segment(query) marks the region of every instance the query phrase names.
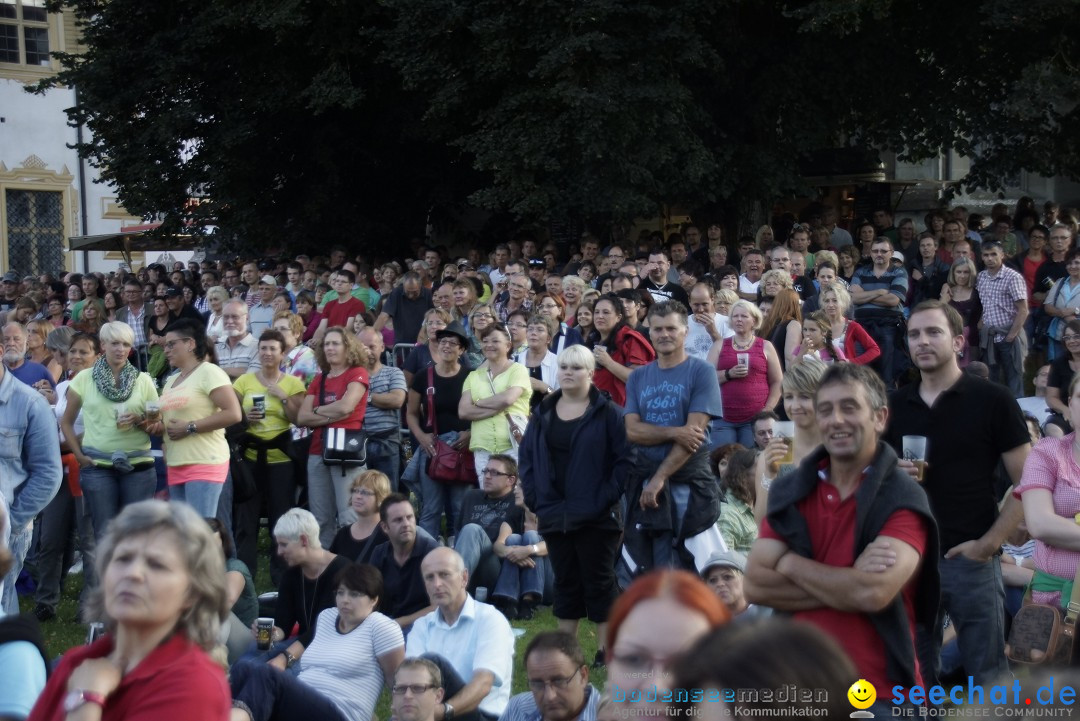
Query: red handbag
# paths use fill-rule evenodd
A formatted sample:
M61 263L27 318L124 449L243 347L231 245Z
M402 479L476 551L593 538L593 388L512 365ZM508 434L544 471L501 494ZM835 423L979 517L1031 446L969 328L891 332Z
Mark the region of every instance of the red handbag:
M439 438L434 401L434 367L429 365L428 370L427 405L434 438L434 451L428 461L427 472L431 479L444 484L459 484L476 485L477 481L474 456L468 449L458 450Z

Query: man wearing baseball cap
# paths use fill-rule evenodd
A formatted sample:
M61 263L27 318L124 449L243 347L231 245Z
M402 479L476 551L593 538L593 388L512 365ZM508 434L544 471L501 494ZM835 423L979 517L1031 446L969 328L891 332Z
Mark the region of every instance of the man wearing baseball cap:
M0 284L0 311L9 311L13 310L20 294L20 279L18 275L15 271L10 271L5 273Z
M757 619L771 615L772 610L766 607L748 604L743 593L743 578L746 568L746 558L743 554L733 550L714 552L708 559L701 571L701 577L726 606L735 619L741 621Z
M169 287L165 293L165 301L169 311L170 324L182 318L189 318L200 323L205 323L205 320L199 312L192 306L186 303L182 290L176 287Z

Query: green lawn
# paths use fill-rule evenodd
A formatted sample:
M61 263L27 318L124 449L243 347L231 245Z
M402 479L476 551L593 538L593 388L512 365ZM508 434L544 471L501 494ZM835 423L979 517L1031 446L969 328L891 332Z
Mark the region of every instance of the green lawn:
M56 618L41 625L50 657L55 658L70 648L85 643L86 626L76 621L78 595L82 588L82 574L67 576ZM519 693L526 690L526 679L523 664L523 652L530 640L539 632L556 629L556 622L549 607L542 607L531 621L516 621L511 624L515 629L525 629L525 634L516 639L513 679L513 694ZM260 560L255 580L258 593L274 590L270 581L268 557L269 539L264 529L260 539ZM596 627L590 622L583 620L579 634L587 663L591 663L597 650ZM375 712L381 720L389 718L389 706L388 695L385 691ZM591 682L601 689L606 678L605 669L591 670ZM23 597L20 601L22 610L28 613L34 609L33 598Z

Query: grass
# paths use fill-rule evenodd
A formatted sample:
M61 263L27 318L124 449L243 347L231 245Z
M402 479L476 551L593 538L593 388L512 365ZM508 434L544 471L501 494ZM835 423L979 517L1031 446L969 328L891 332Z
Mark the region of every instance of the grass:
M64 583L56 618L41 625L48 654L54 659L72 647L84 644L87 630L85 625L77 621L78 597L83 585L83 576L79 574L69 574ZM511 624L514 629L522 629L526 632L516 639L512 685L512 695L527 690L523 658L524 650L535 635L543 631L555 630L557 626L550 607L541 607L530 621L515 621ZM269 538L264 528L260 536L258 569L255 578L257 593L275 590L269 575ZM591 663L598 647L595 624L583 619L578 633L587 663ZM376 716L381 719L389 719L389 694L384 691L376 708ZM590 681L599 688L603 688L607 669L590 669ZM30 613L35 605L32 597L20 597L21 611Z

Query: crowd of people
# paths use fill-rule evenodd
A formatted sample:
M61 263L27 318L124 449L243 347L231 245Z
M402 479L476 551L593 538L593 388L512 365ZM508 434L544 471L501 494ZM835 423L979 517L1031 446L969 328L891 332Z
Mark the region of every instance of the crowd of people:
M1076 213L1047 205L1042 216L1026 198L1012 214L996 206L988 230L963 208L927 214L923 230L882 208L845 231L831 208L819 205L729 244L718 222L619 244L587 235L568 249L520 233L485 256L475 247L456 260L443 249L413 244L409 260L379 263L334 246L327 256L149 266L139 271L22 278L10 271L0 283L4 354L0 374L0 538L6 538L3 608L14 624L26 576L33 580L33 617L44 624L55 618L66 568L77 550L85 573L80 618L105 625L105 636L66 654L45 685L47 660L31 629L0 634L0 668L19 669L19 693L0 714L44 720L96 709L115 719L131 708L238 721L319 717L368 721L385 686L396 718L408 721L604 719L633 690L805 682L829 689L836 710L856 677L881 689L933 685L960 672L986 684L1009 672L1005 643L1016 604L1005 599L1029 584L1034 602L1067 604L1080 556L1080 452L1071 423L1080 406L1080 265ZM524 653L529 692L511 698L515 621L528 619L549 605L558 628L535 637ZM261 559L268 564L277 598L261 608L251 581ZM583 617L596 624L598 651L587 660L578 638ZM762 668L747 668L734 649L762 648ZM643 716L665 713L650 694L634 694ZM268 558L259 559L258 537L264 517L273 540ZM607 690L591 685L588 670L607 666ZM785 642L800 646L807 660L792 664ZM1036 655L1043 629L1024 635ZM871 713L893 715L881 697Z

